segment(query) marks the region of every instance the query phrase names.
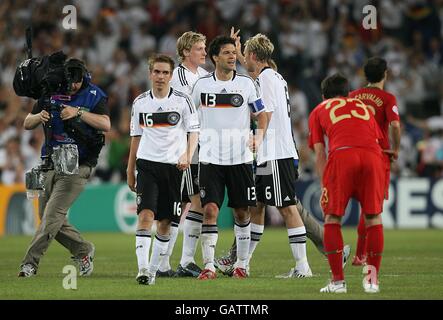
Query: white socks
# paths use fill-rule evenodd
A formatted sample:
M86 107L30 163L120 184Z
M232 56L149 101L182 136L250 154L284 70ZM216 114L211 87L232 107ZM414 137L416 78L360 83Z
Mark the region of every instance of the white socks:
M202 247L202 252L204 267L204 269L208 269L215 272L214 260L215 252L215 248L217 243L218 237L218 229L217 225L207 225L203 224L201 233Z
M152 252L150 261L149 266L149 272L152 274L156 274L159 268L161 259L163 258L166 253L168 249L169 242L170 236L168 235L161 235L157 234L154 239Z
M180 264L183 267L187 266L190 263L195 263L194 258L198 241L202 232L203 214L199 213L195 211L189 211L183 224L183 241L182 254Z
M241 268L246 269L247 260L248 260L251 236L251 225L249 219L247 222L241 223L235 222L234 228L234 232L236 237L237 249L237 260L234 266L236 268Z
M136 254L137 258L138 268L140 270L144 268L148 268L149 262L149 255L151 243L151 230L141 229L136 231Z
M247 262L247 265L249 265L250 260L263 234L264 230L264 225L260 225L253 223L251 223L251 240L249 248L249 254Z
M174 248L178 233L179 228L179 224L175 223L176 222L171 222L170 229L170 235L169 244L166 252L162 258L160 262L159 270L163 272L167 271L171 269L170 262L170 257L172 254L173 248Z
M290 246L296 263L296 269L302 272L306 272L309 270L309 266L306 253L306 230L304 226L300 227L286 229L288 230L288 234Z

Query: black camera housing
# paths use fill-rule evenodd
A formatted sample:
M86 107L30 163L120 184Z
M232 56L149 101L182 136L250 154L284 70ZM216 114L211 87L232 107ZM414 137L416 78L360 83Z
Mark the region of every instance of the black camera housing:
M18 96L24 96L36 99L41 107L49 112L54 111L60 111L62 107L61 97L68 95L70 93L72 84L81 82L88 73L83 61L73 58L67 59L67 56L61 50L52 54L36 58L30 58L24 61L17 67L13 83L14 89ZM75 118L64 121L64 131L80 145L88 149L90 156L86 161L88 164L95 166L98 155L104 144L104 135L99 133L93 133L86 129L79 120ZM51 123L44 125L45 133L46 155L42 157L43 162L40 167L42 171L52 170L54 166L51 159L52 148L48 142L52 134L52 128ZM57 99L53 99L52 96L57 96Z
M15 91L18 96L24 96L36 99L46 96L58 94L68 94L71 88L72 83L81 82L83 78L88 72L84 64L81 60L73 58L67 59L67 56L61 50L52 54L36 58L31 58L24 61L17 67L13 82L13 86Z
M67 93L69 89L69 83L65 73L65 63L67 56L61 51L52 54L36 58L31 58L24 61L17 67L13 82L13 86L15 91L18 96L26 96L34 99L38 99L46 95L50 95L58 93Z

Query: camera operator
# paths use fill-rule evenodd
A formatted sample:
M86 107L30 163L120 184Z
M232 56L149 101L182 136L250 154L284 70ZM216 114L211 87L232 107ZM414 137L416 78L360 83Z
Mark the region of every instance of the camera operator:
M19 277L29 277L36 274L40 259L47 249L54 238L61 244L70 251L74 259L79 265L80 276L89 276L93 270L94 245L83 239L78 230L68 223L67 212L84 188L91 174L92 169L97 163L97 158L103 143L94 143L104 136L100 131L110 131L109 111L106 105L107 96L99 87L91 83L90 77L84 64L81 60L71 58L65 62L65 69L69 79L67 96L52 96L50 105L48 107L48 99L41 99L35 104L31 113L27 115L24 124L25 129L32 130L43 124L51 129L47 135L47 140L42 149L42 159L50 157L52 147L68 144L76 144L78 151L78 174L67 175L56 172L53 165L43 169L44 179L44 190L39 200L39 213L41 222L30 244L20 267Z

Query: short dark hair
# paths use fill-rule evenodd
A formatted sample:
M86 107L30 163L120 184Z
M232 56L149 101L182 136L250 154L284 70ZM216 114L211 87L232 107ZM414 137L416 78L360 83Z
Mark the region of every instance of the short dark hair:
M338 96L342 96L344 97L348 96L349 90L349 86L347 78L341 74L337 73L327 77L321 82L321 92L325 99L333 98Z
M84 61L76 58L71 58L67 60L66 59L65 65L66 73L71 82L76 83L77 83L81 82L83 78L87 75L88 71L87 69Z
M173 72L175 65L174 61L170 56L162 54L156 54L152 56L151 56L148 61L149 71L152 72L155 63L166 63L170 65L171 69L171 73Z
M371 83L374 83L379 82L384 78L386 70L387 70L387 64L386 60L379 57L372 57L367 60L364 66L364 73L367 81Z
M214 62L213 56L218 56L220 52L222 46L226 45L227 44L231 44L235 46L235 40L227 36L217 36L217 37L213 39L209 45L208 52L208 54L210 58L214 65L215 65L215 60Z

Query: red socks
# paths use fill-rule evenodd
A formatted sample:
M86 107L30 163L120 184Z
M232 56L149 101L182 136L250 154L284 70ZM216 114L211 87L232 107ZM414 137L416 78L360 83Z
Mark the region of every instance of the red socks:
M332 281L339 281L344 280L344 276L342 263L343 247L343 239L341 231L341 225L334 223L324 224L324 248L333 276ZM367 264L370 266L374 266L378 275L380 267L384 245L383 224L371 226L366 228L366 238L367 260ZM359 229L360 231L360 224Z
M340 281L344 280L343 265L342 266L343 243L343 239L341 231L341 225L334 223L332 224L324 224L324 249L327 256L328 260L333 276L332 281Z
M365 256L367 255L366 248L366 242L367 234L366 230L364 214L360 214L360 218L357 230L358 236L356 254L357 257L361 259Z
M367 263L370 267L371 265L375 267L378 274L380 267L384 245L383 224L374 225L367 228Z

